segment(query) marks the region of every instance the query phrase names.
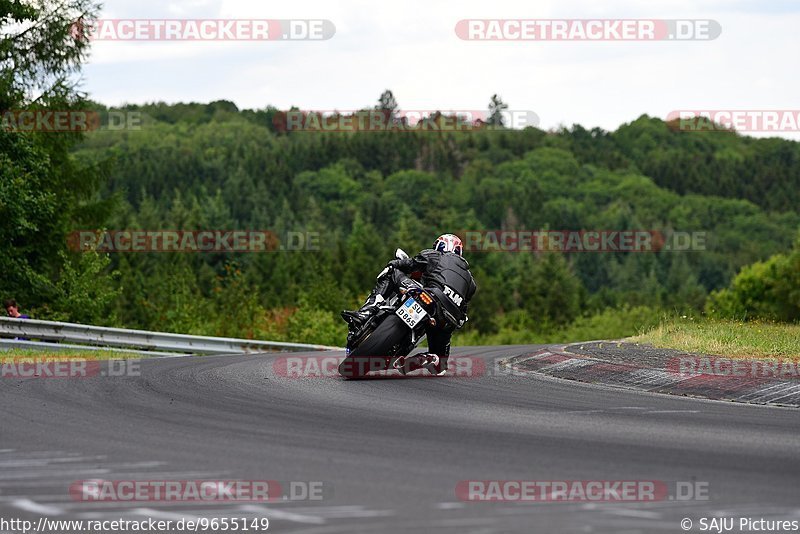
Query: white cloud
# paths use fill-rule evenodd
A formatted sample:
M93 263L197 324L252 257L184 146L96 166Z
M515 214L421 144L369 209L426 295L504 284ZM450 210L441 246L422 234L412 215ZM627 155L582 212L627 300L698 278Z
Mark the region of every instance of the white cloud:
M675 109L797 109L796 89L800 84L794 58L800 42L796 29L800 24L800 11L790 3L777 1L763 7L755 1L689 0L640 2L632 0L558 2L551 0L533 2L517 0L445 2L414 0L398 3L366 1L297 0L279 3L254 0L199 0L166 2L151 10L132 0L109 0L103 18L309 18L333 20L338 31L333 39L322 42L276 42L146 43L96 42L84 86L96 99L109 104L155 100L184 101L232 100L242 107L295 106L312 109L351 109L373 104L382 90L392 88L403 109L484 109L491 94L498 93L515 109L535 110L545 128L575 123L612 129L645 113L662 117ZM722 24L722 35L714 41L664 42L468 42L456 38L455 23L461 18L713 18Z

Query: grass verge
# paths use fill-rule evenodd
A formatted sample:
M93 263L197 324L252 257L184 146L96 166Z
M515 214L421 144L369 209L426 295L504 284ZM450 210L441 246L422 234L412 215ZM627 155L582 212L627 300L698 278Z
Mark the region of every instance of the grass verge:
M549 327L538 322L535 318L521 312L515 312L499 319L499 332L492 334L481 334L467 324L467 328L454 334L453 345L501 345L567 343L600 339L618 339L646 331L658 324L665 312L655 308L639 306L631 308L615 309L608 309L594 315L580 317L571 323L561 327Z
M759 322L743 322L688 318L667 320L643 334L626 339L631 342L648 343L661 348L672 348L688 352L739 357L773 357L778 356L800 358L800 325L792 324L779 324Z
M100 360L123 359L139 359L147 357L137 353L100 350L95 351L91 350L56 350L24 349L14 348L9 350L0 352L0 362L13 362L23 360Z

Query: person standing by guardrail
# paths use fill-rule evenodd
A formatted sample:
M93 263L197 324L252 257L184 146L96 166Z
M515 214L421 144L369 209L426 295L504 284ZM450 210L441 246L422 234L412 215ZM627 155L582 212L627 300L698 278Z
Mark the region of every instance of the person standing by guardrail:
M24 319L30 319L30 316L19 312L19 308L17 303L15 299L6 299L3 304L8 316L13 318Z
M22 319L30 319L30 316L26 314L21 314L19 311L19 307L15 299L6 299L3 304L8 316L13 318ZM16 337L13 339L17 340L28 341L28 338L20 337Z

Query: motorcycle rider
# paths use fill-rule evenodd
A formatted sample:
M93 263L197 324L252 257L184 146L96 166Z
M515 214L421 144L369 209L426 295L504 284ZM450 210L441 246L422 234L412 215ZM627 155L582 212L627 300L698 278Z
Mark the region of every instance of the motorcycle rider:
M438 304L434 325L426 324L426 334L428 341L428 353L398 359L395 365L397 369L404 373L424 367L435 375L442 375L446 373L452 333L467 321L468 304L477 290L477 286L469 269L469 264L463 257L463 245L461 239L453 234L443 234L436 239L432 249L425 249L415 256L405 259L395 259L387 265L411 277L421 276L421 282L424 288L435 297ZM343 311L342 316L349 324L359 327L378 311L379 306L393 290L391 276L385 276L380 279L362 307L356 311Z

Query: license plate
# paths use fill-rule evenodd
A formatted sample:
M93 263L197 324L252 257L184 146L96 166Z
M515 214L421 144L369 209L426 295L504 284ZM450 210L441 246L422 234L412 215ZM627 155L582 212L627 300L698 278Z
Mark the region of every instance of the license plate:
M420 304L416 302L413 298L408 298L403 304L395 313L399 317L411 328L415 327L420 321L426 317L427 313Z

